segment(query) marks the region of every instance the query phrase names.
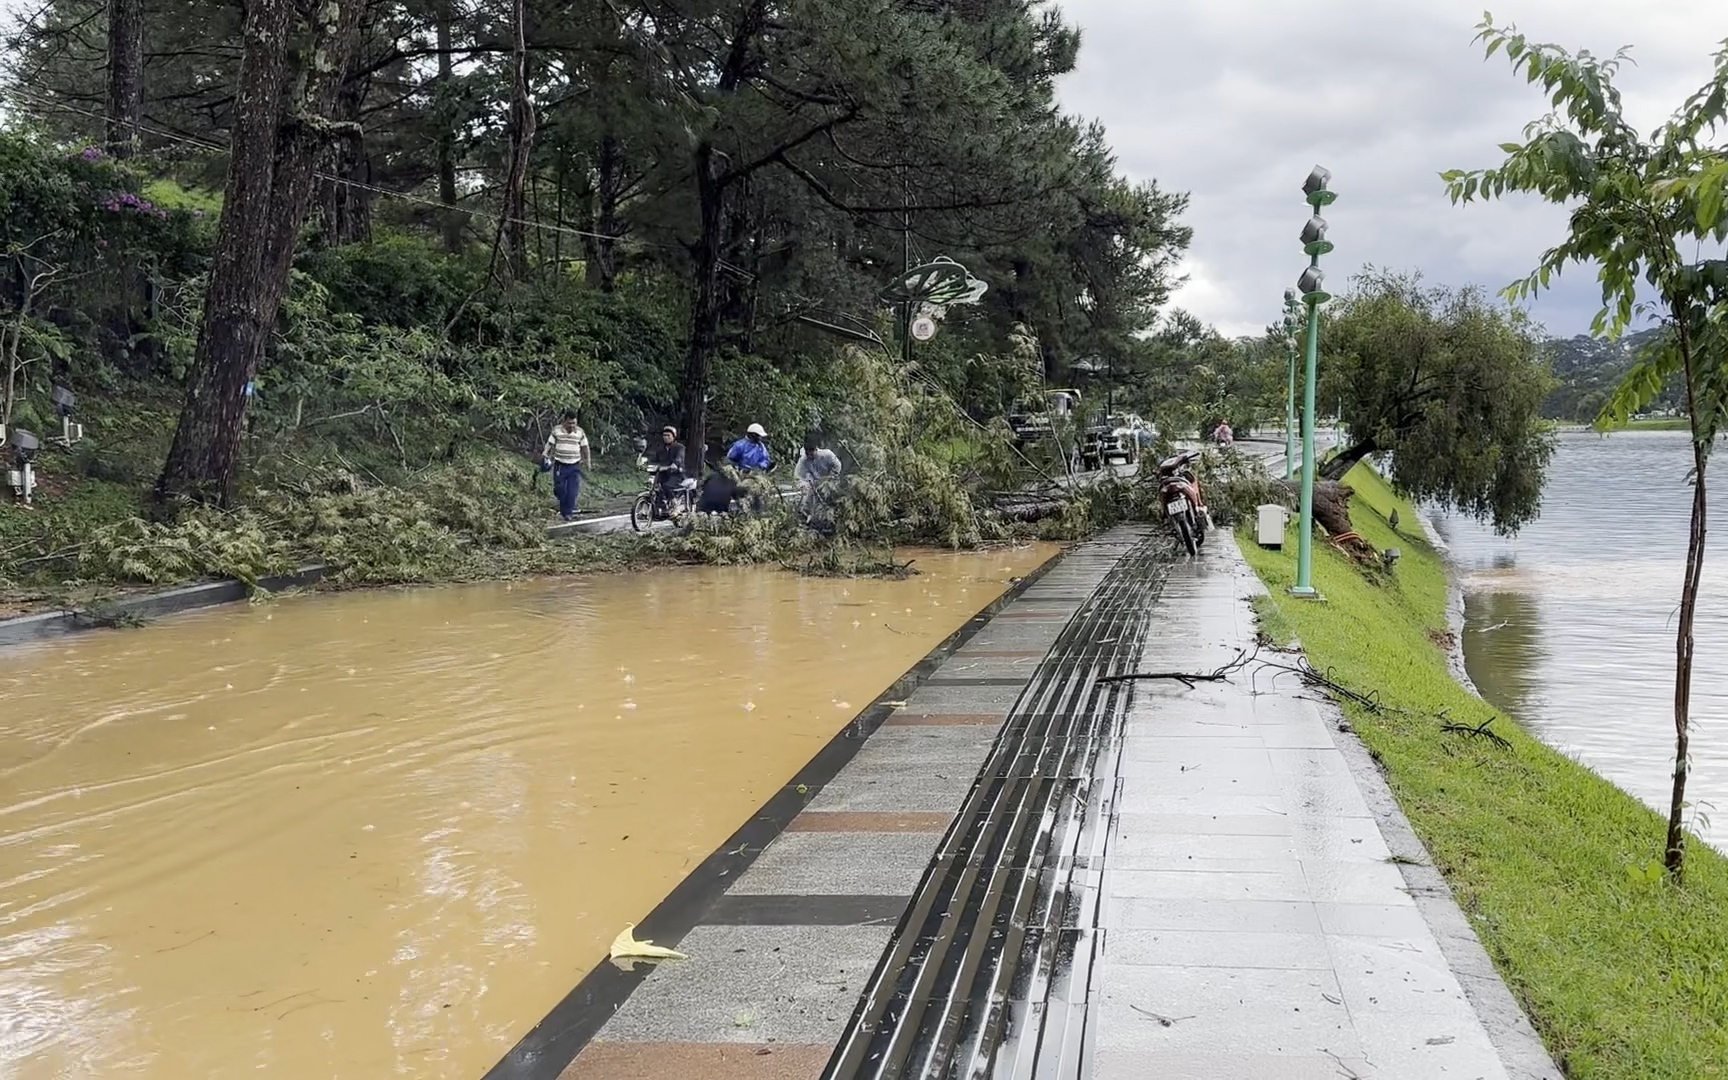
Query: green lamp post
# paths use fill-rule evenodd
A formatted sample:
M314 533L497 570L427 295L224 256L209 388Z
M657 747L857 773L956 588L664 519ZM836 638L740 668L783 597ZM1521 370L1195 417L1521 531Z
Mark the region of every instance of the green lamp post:
M1312 582L1313 495L1315 479L1314 433L1317 360L1319 337L1319 307L1331 298L1324 290L1324 275L1319 266L1320 257L1335 248L1326 238L1327 222L1318 212L1335 201L1336 195L1328 189L1331 172L1317 165L1304 182L1303 191L1313 213L1300 235L1304 251L1312 260L1297 282L1297 289L1307 309L1307 324L1302 425L1302 449L1303 463L1301 484L1297 578L1291 592L1295 597L1318 599L1319 595Z
M1296 407L1297 349L1295 334L1298 328L1299 301L1295 289L1286 289L1283 321L1284 339L1287 355L1287 390L1285 428L1286 434L1285 481L1293 479L1295 470Z

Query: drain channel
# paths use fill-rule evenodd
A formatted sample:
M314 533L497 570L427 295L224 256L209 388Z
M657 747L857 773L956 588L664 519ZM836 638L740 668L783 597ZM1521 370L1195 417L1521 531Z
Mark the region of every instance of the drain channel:
M1128 549L1085 549L1065 559L1063 571L1105 570L1103 579L1063 629L1016 703L869 981L825 1072L823 1080L877 1080L1078 1076L1084 1027L1083 1008L1101 865L1102 829L1087 809L1095 801L1093 767L1101 750L1114 738L1132 692L1131 683L1099 683L1099 677L1129 670L1138 657L1166 570L1162 539L1143 538Z

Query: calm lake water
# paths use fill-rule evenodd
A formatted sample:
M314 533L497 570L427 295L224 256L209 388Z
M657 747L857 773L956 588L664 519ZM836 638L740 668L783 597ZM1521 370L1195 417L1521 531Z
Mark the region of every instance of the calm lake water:
M1690 446L1685 432L1629 432L1606 436L1585 433L1564 435L1552 466L1541 518L1512 540L1464 518L1442 517L1435 523L1450 547L1465 593L1464 649L1469 673L1485 697L1549 742L1665 814L1671 785L1673 741L1672 700L1676 626L1690 511ZM1700 593L1692 697L1692 773L1687 787L1696 831L1719 848L1728 848L1728 485L1713 499L1706 569Z

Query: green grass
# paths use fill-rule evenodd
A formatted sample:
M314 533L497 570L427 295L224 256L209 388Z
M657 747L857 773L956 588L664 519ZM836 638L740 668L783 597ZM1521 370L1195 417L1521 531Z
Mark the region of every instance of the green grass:
M1347 480L1358 491L1352 506L1356 530L1378 548L1398 546L1404 555L1391 578L1368 578L1327 545L1316 545L1313 571L1326 604L1291 600L1295 554L1262 550L1243 532L1244 553L1273 595L1261 603L1272 639L1294 633L1314 663L1354 690L1377 691L1384 703L1421 715L1374 716L1351 706L1352 723L1387 771L1392 788L1499 968L1569 1077L1591 1080L1695 1080L1728 1077L1728 861L1698 841L1691 843L1685 886L1675 888L1656 874L1665 829L1661 818L1601 778L1536 740L1503 717L1493 727L1513 743L1509 753L1479 740L1443 733L1436 713L1475 723L1496 714L1451 678L1445 654L1430 635L1445 631L1448 584L1444 563L1427 543L1407 533L1396 536L1386 520L1394 507L1413 529L1417 514L1368 469L1358 465Z
M1690 429L1690 421L1684 417L1661 417L1657 418L1636 419L1628 422L1625 430L1668 431L1685 431Z

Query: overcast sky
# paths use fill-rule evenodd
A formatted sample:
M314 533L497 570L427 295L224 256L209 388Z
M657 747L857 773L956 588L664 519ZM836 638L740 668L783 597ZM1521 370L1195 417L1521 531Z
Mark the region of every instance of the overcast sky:
M1531 270L1540 253L1562 236L1565 212L1530 199L1453 208L1436 174L1499 163L1498 144L1519 139L1524 125L1547 111L1546 98L1512 74L1502 53L1487 61L1472 40L1484 0L1062 0L1061 7L1084 33L1079 69L1061 87L1068 110L1104 121L1124 171L1193 197L1187 219L1196 232L1175 303L1232 335L1256 333L1279 315L1283 292L1307 264L1296 236L1307 216L1299 186L1315 163L1329 167L1339 199L1326 213L1337 251L1322 261L1333 291L1363 265L1421 270L1431 282L1500 288ZM1620 79L1633 121L1647 131L1709 77L1712 52L1728 34L1728 3L1716 0L1509 0L1489 6L1498 23L1513 22L1533 38L1604 55L1629 44L1635 62ZM1594 271L1578 268L1531 310L1555 335L1585 332L1599 304Z

